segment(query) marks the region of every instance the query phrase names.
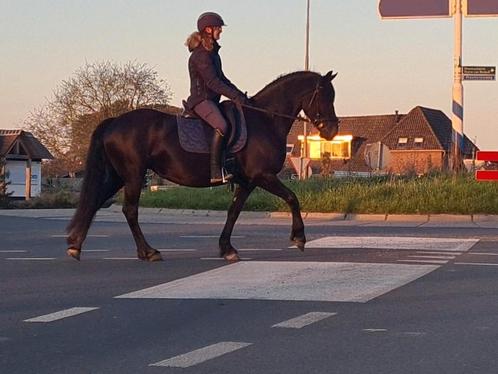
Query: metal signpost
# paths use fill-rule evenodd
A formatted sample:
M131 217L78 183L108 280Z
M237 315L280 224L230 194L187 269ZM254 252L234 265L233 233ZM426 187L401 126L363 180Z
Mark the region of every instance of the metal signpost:
M471 17L476 16L498 16L498 0L379 0L379 12L382 19L417 18L431 18L454 17L454 77L452 93L452 124L453 130L452 169L457 172L462 164L462 152L464 143L463 124L463 87L462 82L463 78L462 59L462 15ZM488 77L474 80L489 80L490 74L470 74L467 76L475 76ZM495 68L493 67L483 67L486 68Z

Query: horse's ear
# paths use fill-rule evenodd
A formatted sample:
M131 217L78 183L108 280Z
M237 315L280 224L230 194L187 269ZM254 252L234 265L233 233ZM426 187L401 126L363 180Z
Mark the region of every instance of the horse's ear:
M333 71L329 71L324 77L325 80L331 81L336 77L338 73L333 74Z

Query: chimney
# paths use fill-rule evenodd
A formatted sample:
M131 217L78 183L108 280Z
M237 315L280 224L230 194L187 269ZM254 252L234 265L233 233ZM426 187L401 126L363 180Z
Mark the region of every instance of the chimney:
M399 121L399 111L397 110L395 110L395 123L398 123Z

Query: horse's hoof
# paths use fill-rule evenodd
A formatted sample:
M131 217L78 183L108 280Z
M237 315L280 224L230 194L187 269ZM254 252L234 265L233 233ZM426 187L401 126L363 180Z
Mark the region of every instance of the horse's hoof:
M149 255L147 255L147 261L152 262L163 261L163 259L160 252L158 251L155 252Z
M237 252L232 252L223 256L225 260L229 263L235 263L240 261L240 258Z
M302 252L304 252L305 246L305 242L303 241L295 241L295 243L298 249Z
M66 252L68 256L69 256L77 260L78 261L80 261L81 250L76 248L68 248Z

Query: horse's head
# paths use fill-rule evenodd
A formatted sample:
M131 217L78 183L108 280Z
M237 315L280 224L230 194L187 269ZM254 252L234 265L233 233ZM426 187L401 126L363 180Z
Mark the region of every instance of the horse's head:
M334 107L335 91L331 81L337 76L331 70L325 75L320 77L314 90L304 97L302 108L305 113L312 122L315 127L319 130L320 136L327 140L331 140L338 132L338 128L339 120L336 115Z

